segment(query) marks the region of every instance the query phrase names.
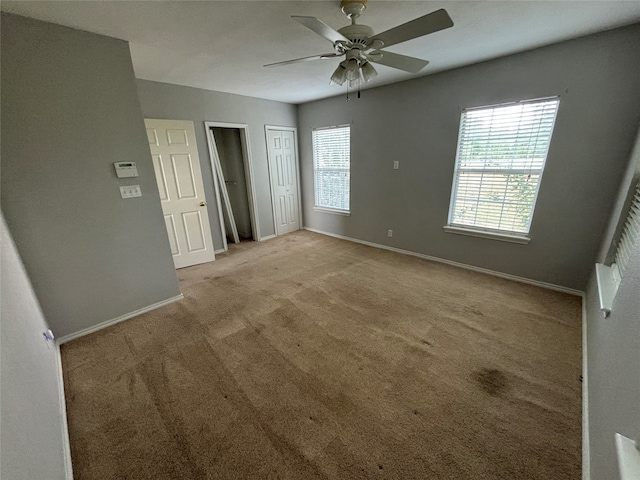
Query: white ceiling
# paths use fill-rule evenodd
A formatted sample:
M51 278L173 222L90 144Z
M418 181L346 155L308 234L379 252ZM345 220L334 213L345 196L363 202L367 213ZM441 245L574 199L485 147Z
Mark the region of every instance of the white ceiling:
M130 41L135 74L139 78L294 103L298 103L343 94L347 86L329 85L329 78L340 59L316 61L265 69L264 64L334 51L329 42L291 19L291 15L315 16L335 29L348 25L348 19L341 13L339 1L101 1L16 1L2 0L1 10ZM389 51L426 59L431 63L418 75L426 75L640 21L640 1L479 1L387 1L369 0L368 8L358 22L371 26L375 32L380 32L444 7L454 21L455 27L391 47ZM393 83L417 76L376 64L379 75L367 87Z

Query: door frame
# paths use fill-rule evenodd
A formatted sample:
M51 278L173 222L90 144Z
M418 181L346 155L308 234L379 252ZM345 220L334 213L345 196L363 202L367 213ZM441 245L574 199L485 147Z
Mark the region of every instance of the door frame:
M226 231L222 209L218 174L217 176L214 160L217 156L217 148L214 153L215 144L215 140L212 136L211 128L215 127L239 129L240 135L246 184L248 197L249 209L253 240L257 241L261 240L260 233L255 190L255 184L249 136L249 129L248 124L233 123L214 121L205 121L205 130L209 152L209 157L211 165L220 225L223 241L224 251L228 251L228 244L226 238Z
M296 179L298 203L298 222L301 230L304 229L302 218L301 187L300 166L300 161L298 135L298 131L297 127L270 125L265 125L265 144L267 148L267 162L269 177L271 199L274 231L274 237L278 236L277 232L276 217L276 210L274 193L274 189L271 172L271 163L269 157L269 144L268 133L270 130L283 131L289 131L293 132L295 146L296 162Z

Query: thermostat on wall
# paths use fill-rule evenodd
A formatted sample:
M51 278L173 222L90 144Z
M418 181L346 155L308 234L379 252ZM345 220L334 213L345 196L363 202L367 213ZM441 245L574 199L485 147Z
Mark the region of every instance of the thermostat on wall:
M115 162L114 165L116 172L118 178L139 177L138 176L137 168L135 162Z

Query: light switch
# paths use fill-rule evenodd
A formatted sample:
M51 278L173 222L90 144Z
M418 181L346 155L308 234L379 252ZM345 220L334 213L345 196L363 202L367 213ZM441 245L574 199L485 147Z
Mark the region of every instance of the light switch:
M129 185L127 186L120 186L121 197L124 199L127 198L141 197L142 195L140 187L140 185Z
M394 161L393 164L393 169L399 169L399 161Z

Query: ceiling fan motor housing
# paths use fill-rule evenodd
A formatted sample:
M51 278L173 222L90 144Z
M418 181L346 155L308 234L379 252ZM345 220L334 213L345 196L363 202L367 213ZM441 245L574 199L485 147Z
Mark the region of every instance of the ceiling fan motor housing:
M351 24L340 29L337 31L350 40L353 44L365 44L366 42L374 33L372 28L366 25L355 24Z
M372 37L374 33L372 28L366 25L353 24L340 28L338 32L349 39L351 43L348 45L333 45L339 53L347 53L346 59L354 58L357 59L360 64L367 60L367 56L364 52L372 47L371 37Z
M342 11L348 18L354 17L358 17L363 13L366 8L367 0L342 0L341 5Z

